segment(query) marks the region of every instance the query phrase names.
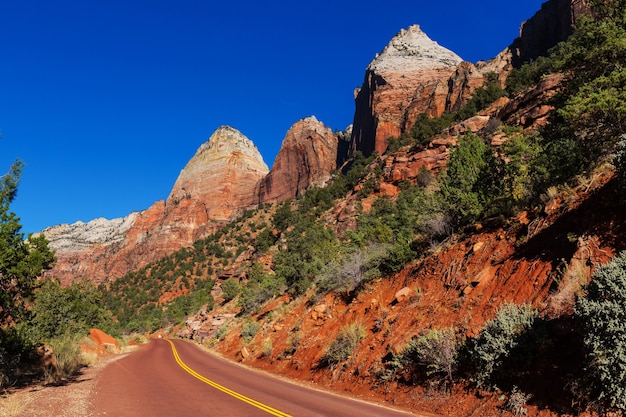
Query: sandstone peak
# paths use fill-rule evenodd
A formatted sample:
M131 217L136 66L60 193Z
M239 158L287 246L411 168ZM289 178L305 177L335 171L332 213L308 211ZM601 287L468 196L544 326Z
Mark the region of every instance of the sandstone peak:
M251 158L258 163L252 168L259 168L266 171L269 170L257 148L252 141L235 128L228 126L219 126L210 137L208 141L201 145L192 159L188 163L186 168L193 164L198 160L202 160L205 154L210 154L214 157L229 157L234 153L241 153Z
M331 129L318 120L315 116L310 116L296 122L289 130L284 139L271 171L259 184L259 203L273 203L295 198L300 195L313 185L324 186L330 178L331 172L337 168L337 159L338 139Z
M253 142L235 128L228 126L221 126L215 130L207 142L203 143L181 172L167 200L168 203L177 202L185 198L211 195L216 191L215 187L216 183L210 183L200 180L210 178L216 179L228 172L238 171L237 176L244 172L252 174L252 181L257 181L268 173L269 169Z
M378 54L368 67L369 70L379 73L389 71L398 72L455 67L463 61L457 54L441 46L436 42L430 39L421 29L419 25L412 25L407 29L403 29L397 34L390 41L380 54Z

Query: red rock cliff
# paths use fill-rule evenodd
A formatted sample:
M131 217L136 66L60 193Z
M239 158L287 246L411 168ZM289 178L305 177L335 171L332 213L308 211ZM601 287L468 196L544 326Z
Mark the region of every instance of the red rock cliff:
M324 186L330 178L331 172L337 168L338 138L329 127L325 126L314 117L308 117L295 123L288 131L270 173L259 183L259 203L273 203L283 201L297 197L313 185Z

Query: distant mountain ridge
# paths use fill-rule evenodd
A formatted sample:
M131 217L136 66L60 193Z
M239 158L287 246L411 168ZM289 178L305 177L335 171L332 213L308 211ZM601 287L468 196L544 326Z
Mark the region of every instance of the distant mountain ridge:
M344 142L345 133L336 133L312 116L296 122L287 133L273 166L270 171L252 141L232 127L224 126L217 129L208 141L203 144L181 172L168 198L154 203L150 208L123 218L111 220L97 219L90 222L53 226L44 230L57 257L57 265L46 275L59 277L64 285L83 277L99 283L113 280L174 252L214 232L246 210L265 203L276 203L297 197L313 185L324 186L330 179L332 174L347 157L347 152L384 153L389 138L399 136L411 128L421 113L439 117L444 111L455 111L483 84L487 73L495 73L501 80L516 65L557 43L568 33L566 25L558 31L547 31L539 47L537 37L555 19L572 23L578 15L589 12L587 2L583 0L549 0L534 17L522 25L519 38L508 48L489 62L470 63L433 41L416 25L400 31L367 67L363 86L355 92L355 113L349 144ZM426 154L411 165L399 158L397 167L388 169L396 175L413 175L419 166L440 167L447 154L446 144ZM508 107L507 114L514 118L517 109Z

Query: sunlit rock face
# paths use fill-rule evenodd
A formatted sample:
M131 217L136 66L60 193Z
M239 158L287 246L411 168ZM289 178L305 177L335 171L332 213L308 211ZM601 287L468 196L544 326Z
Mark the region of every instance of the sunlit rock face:
M266 178L261 181L259 188L259 202L264 203L273 203L283 201L297 197L313 185L323 186L329 181L332 171L337 168L338 138L331 129L312 116L296 122L287 132L273 166Z
M122 219L107 220L97 219L87 223L55 226L44 231L56 253L57 263L46 275L59 277L64 285L85 277L98 283L116 279L131 271L142 267L174 252L212 233L245 210L254 206L257 202L258 183L269 171L255 145L236 129L224 126L217 129L207 142L203 144L181 172L168 198L164 201L158 201L146 210L132 214Z
M375 151L382 153L386 150L389 137L397 137L415 123L416 118L423 112L431 116L441 115L450 105L448 101L451 95L449 81L455 75L458 67L463 61L459 56L429 38L417 24L400 31L367 67L363 86L355 92L356 107L352 139L354 148L369 154Z

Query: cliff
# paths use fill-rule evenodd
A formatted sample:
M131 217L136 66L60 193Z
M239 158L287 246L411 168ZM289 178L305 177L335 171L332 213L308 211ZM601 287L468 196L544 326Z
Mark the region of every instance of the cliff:
M447 109L449 92L448 80L456 71L458 66L463 60L457 55L433 41L422 31L417 24L405 30L401 30L369 65L366 71L364 83L355 93L356 106L352 134L352 150L361 150L366 156L375 151L382 154L387 146L387 138L397 137L415 122L415 117L421 113L437 116Z
M323 187L329 181L331 172L337 168L338 150L338 138L329 127L325 126L313 116L298 121L287 132L273 166L268 175L260 182L258 194L260 203L274 203L296 198L313 185Z

